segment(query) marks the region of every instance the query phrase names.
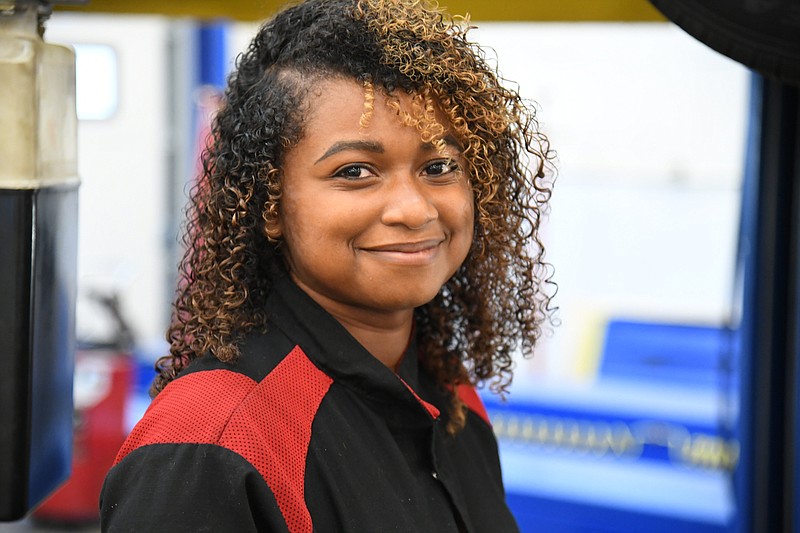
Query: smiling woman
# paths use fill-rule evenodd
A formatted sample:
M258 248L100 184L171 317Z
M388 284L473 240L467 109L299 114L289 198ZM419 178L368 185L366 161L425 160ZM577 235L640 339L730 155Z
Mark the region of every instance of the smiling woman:
M279 216L267 231L284 239L284 256L291 276L298 286L337 319L371 353L394 370L411 333L414 309L430 302L463 263L472 244L474 218L472 193L459 147L446 142L440 152L432 143L421 142L418 129L404 124L383 93L376 94L368 125L363 127L364 89L353 80L336 79L324 82L320 88L325 97L318 99L306 121L306 134L285 156L283 171L283 192ZM411 97L403 94L392 97L402 113L411 108ZM394 336L394 342L386 342L386 332ZM447 124L446 119L439 113L439 124Z
M185 254L169 337L172 352L159 361L152 406L125 443L106 481L101 503L103 526L107 531L436 531L501 532L518 530L504 500L496 442L474 386L486 382L501 391L510 382L513 351L530 355L550 315L551 285L538 225L550 197L549 148L531 112L516 92L505 89L477 46L467 40L468 21L450 17L432 3L415 0L310 0L285 10L263 26L232 74L188 212Z

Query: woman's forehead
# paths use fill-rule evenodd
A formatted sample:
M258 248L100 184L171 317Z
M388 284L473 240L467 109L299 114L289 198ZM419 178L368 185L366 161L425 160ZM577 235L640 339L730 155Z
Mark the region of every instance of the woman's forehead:
M437 152L455 158L463 152L461 144L450 128L444 114L416 95L404 93L390 94L376 88L372 89L355 80L333 79L320 84L317 88L316 96L309 98L302 136L296 144L288 148L283 162L300 159L315 165L334 156L336 162L343 158L336 155L343 152L350 153L395 154L404 153L413 158L425 153Z
M343 77L330 77L319 80L309 92L305 103L307 111L306 120L306 127L312 127L313 123L334 114L344 125L356 120L362 129L367 129L377 113L388 116L394 116L397 127L416 127L428 142L449 136L447 142L458 143L450 127L450 122L435 97L421 92L411 93L401 89L389 91L382 85Z

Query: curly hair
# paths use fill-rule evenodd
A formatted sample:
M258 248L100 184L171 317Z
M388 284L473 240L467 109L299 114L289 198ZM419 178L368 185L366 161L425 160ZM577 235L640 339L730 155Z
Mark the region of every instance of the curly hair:
M414 311L423 362L443 388L452 390L461 383L488 383L495 392L503 392L511 382L514 352L530 356L553 312L551 302L555 289L540 237L540 224L552 193L553 155L546 137L539 130L533 109L514 89L507 88L478 45L467 40L469 18L448 16L433 0L309 0L283 10L262 26L229 79L223 104L212 125L210 146L202 156L203 171L192 191L184 237L185 248L172 322L167 334L171 352L156 363L157 375L150 393L156 394L195 358L207 352L228 363L238 358L237 344L248 331L264 329L268 318L263 311L275 265L282 265L281 244L269 230L278 214L281 197L281 165L283 156L303 137L304 122L309 112L309 92L318 82L331 77L357 80L365 86L365 108L362 124L368 120L376 89L391 97L401 91L414 97L414 112L402 114L404 122L417 128L424 142L437 142L444 128L434 119L438 108L463 146L476 212L473 242L466 260L433 300ZM456 394L452 393L451 424L454 431L464 423L465 411Z

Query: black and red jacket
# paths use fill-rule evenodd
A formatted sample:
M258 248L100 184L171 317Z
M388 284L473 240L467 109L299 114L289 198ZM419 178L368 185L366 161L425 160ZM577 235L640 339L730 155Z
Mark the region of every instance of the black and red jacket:
M418 362L416 342L411 342L396 374L371 355L332 317L287 278L277 280L267 305L269 324L266 334L249 336L241 347L241 357L235 365L221 363L213 357L198 358L157 396L120 451L115 465L108 474L101 497L102 531L360 533L409 532L461 532L501 533L519 531L505 503L496 441L478 396L470 386L458 390L470 408L465 428L453 437L446 432L448 399Z

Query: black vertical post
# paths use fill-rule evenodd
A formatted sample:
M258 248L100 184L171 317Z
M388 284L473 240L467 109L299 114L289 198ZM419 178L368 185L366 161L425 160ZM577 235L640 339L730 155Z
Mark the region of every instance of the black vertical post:
M0 330L0 407L0 520L18 520L69 476L72 445L72 398L73 356L75 345L75 311L78 193L77 185L33 189L0 189Z
M754 103L760 107L759 131L754 207L750 230L744 228L750 239L750 250L746 268L743 321L744 361L742 365L742 460L738 477L741 531L760 533L792 532L797 525L795 517L797 452L796 431L797 362L800 343L798 338L800 290L798 275L800 247L800 109L797 87L764 78L761 82L760 100Z

